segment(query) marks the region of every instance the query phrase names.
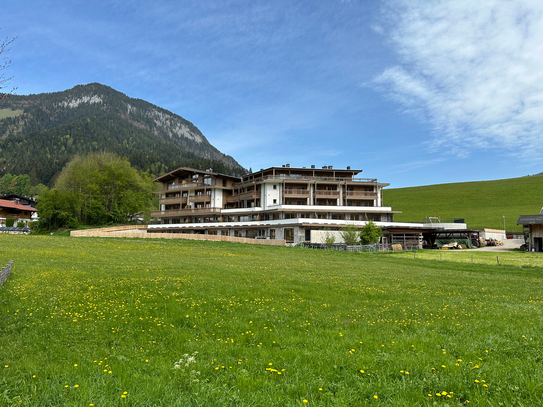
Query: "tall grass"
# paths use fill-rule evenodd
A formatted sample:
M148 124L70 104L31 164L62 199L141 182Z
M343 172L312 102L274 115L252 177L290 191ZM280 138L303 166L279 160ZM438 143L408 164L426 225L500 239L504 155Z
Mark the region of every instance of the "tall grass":
M435 261L370 254L176 240L143 240L0 235L0 264L14 259L14 273L0 291L0 405L47 406L198 406L399 405L539 405L543 394L542 331L543 277L540 269Z
M465 219L468 227L476 229L491 228L503 230L504 226L503 214L505 216L507 232L522 232L522 226L516 226L519 215L538 214L543 206L541 199L543 192L543 175L500 180L444 184L395 189L384 189L384 204L402 212L394 217L396 221L415 222L421 222L427 217L434 216L441 217L442 221L450 221L460 218Z

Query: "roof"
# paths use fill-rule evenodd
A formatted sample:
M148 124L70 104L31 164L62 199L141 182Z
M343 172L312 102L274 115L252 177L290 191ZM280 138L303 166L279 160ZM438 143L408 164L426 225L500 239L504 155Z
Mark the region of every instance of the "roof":
M543 224L543 215L539 214L541 215L520 215L517 222L517 225L526 225Z
M17 204L16 202L0 199L0 207L13 209L17 209L23 211L37 212L36 211L36 209L25 205Z
M183 173L194 173L210 175L226 178L229 178L239 182L240 177L213 172L204 170L200 170L187 167L181 167L174 170L156 178L152 181L159 182L165 182L169 180L173 180L177 178L177 176Z

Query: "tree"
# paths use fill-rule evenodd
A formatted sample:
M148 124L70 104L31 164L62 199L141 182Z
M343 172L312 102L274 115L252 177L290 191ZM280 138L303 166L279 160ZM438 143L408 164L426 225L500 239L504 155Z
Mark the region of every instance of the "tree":
M6 93L2 91L9 83L12 77L6 77L2 71L8 67L12 62L4 54L10 50L9 46L16 38L9 39L7 36L5 39L0 42L0 99L4 98L9 94L13 92L17 88L13 88L10 92Z
M366 245L378 243L382 235L382 230L378 227L370 220L364 227L360 233L360 241L362 245Z
M122 223L131 220L135 214L145 210L151 205L153 194L153 186L152 177L133 168L128 160L111 153L90 154L85 157L77 156L64 168L56 182L54 190L42 194L37 206L38 211L43 227L48 229L74 225L78 223L93 225L99 225L109 223Z
M351 246L355 245L359 243L360 235L360 233L357 227L353 225L348 225L341 229L340 233L346 245Z

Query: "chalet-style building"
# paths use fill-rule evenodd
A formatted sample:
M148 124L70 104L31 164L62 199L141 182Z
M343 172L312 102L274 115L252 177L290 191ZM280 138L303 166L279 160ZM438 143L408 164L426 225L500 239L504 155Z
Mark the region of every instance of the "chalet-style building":
M30 206L25 205L21 204L19 200L12 201L4 199L0 199L0 226L5 226L7 218L11 218L15 219L15 224L21 221L27 223L31 220L33 214L36 213L36 209Z
M382 188L389 185L367 178L356 178L362 170L335 169L330 166L319 168L292 168L288 164L281 167L272 167L238 177L187 168L179 168L153 180L162 184L162 189L156 192L159 196L160 210L152 212L152 216L160 219L160 224L149 226L149 232L194 233L268 239L283 239L290 243L297 243L312 240L311 231L337 230L349 224L362 227L370 220L383 225L392 223L395 212L382 203Z

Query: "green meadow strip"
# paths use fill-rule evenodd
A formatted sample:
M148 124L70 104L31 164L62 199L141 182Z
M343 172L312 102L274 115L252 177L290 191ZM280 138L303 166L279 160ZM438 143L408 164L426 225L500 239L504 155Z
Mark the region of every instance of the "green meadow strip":
M12 274L0 290L0 406L293 406L488 405L525 406L540 405L543 394L542 331L543 273L532 254L514 253L533 262L529 268L509 266L422 258L426 253L388 255L246 245L229 243L173 240L0 235L0 266L14 260Z
M543 175L498 180L442 184L425 186L390 189L384 189L383 194L384 205L403 212L394 216L394 221L407 222L422 222L428 217L440 217L442 222L451 222L455 219L464 219L469 228L478 229L486 228L503 230L505 217L505 226L508 232L522 233L522 225L517 225L518 215L534 215L539 213L541 209L541 196L543 192Z

